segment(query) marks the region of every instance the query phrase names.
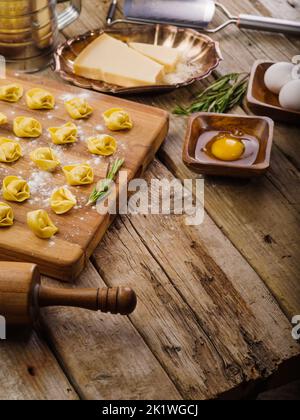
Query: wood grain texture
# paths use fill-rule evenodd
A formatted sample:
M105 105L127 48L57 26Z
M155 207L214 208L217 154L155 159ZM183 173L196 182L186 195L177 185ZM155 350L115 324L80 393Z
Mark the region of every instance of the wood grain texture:
M0 369L1 373L0 380L0 400L76 400L79 398L73 387L65 376L52 353L43 339L34 333L29 340L23 341L1 341L0 350Z
M289 359L300 355L299 347L291 338L289 323L254 270L244 260L206 214L205 223L198 227L186 227L184 216L143 216L121 217L104 238L103 246L96 249L94 257L101 275L108 285L115 285L117 280L136 288L140 304L135 312L129 317L177 386L184 398L201 399L215 398L241 386L266 378L273 373ZM147 174L147 180L174 178L156 161Z
M124 100L82 90L45 79L34 78L29 76L16 79L22 83L26 90L38 86L45 87L55 95L57 102L55 110L49 112L33 111L26 108L25 99L14 105L0 102L0 110L8 116L9 123L0 129L3 137L12 137L12 123L15 115L30 116L36 118L42 123L44 131L41 137L36 140L24 139L20 141L25 156L13 165L0 164L0 182L7 175L21 176L27 180L34 179L35 174L39 172L37 168L31 165L29 155L36 147L53 146L47 134L47 128L60 126L70 120L64 105L64 96L86 94L94 110L93 116L87 120L76 121L80 131L80 139L76 144L62 148L54 148L59 155L62 165L87 162L94 168L95 182L105 178L108 164L118 156L125 159L123 170L127 172L129 181L137 174L140 176L153 157L166 136L168 129L168 114L164 111ZM23 204L12 204L15 215L15 224L12 228L1 231L0 242L0 259L5 260L27 261L37 263L42 273L62 280L71 281L79 274L90 255L101 239L112 220L108 214L102 216L93 208L84 207L94 186L84 187L70 187L78 202L78 208L64 216L57 216L52 212L48 201L54 188L65 185L66 181L61 169L46 179L46 186L39 186L38 190L33 192L30 200ZM134 128L127 132L113 134L118 141L118 151L112 158L106 159L93 156L88 151L85 140L93 135L106 132L102 115L105 110L113 107L126 109L133 118ZM44 207L51 214L51 218L60 232L49 242L38 238L29 230L26 222L27 212ZM1 85L14 81L14 79L0 80ZM96 129L100 125L102 129Z
M299 55L300 44L299 38L293 38L289 39L281 34L273 34L255 31L241 31L234 27L229 27L225 31L215 35L214 38L219 41L224 59L221 65L215 74L218 75L234 71L242 71L249 72L254 62L261 59L267 61L290 61L292 57ZM290 19L300 20L300 10L299 5L294 9L284 0L273 1L257 0L254 2L248 0L241 2L237 2L233 0L224 0L224 4L235 13L243 13L264 14L268 16L279 17L283 16ZM300 166L300 145L298 139L299 128L283 124L277 124L277 128L275 131L275 142L280 150L287 156L289 160L296 163L298 169Z
M125 282L139 287L138 294L142 302L135 318L118 320L70 309L48 309L44 311L45 334L56 356L81 398L91 399L104 398L194 398L215 395L222 389L238 389L234 397L241 398L244 394L242 384L249 390L248 377L255 377L255 385L278 366L298 352L294 342L290 344L290 325L281 313L252 266L268 285L288 314L297 306L299 267L296 205L300 202L298 193L300 157L299 128L277 125L271 170L264 182L249 187L243 183L206 179L206 197L207 209L219 228L206 216L205 228L191 234L186 228L181 232L182 221L156 218L150 223L142 217L132 220L124 217L116 223L97 250L96 261L107 285ZM254 59L286 59L299 50L298 40L256 32L240 32L235 28L229 28L215 37L220 40L225 60L216 75L238 70L249 71ZM18 348L12 343L6 343L5 356L1 355L8 365L0 384L1 394L13 398L37 398L43 395L67 397L60 390L59 375L46 365L50 377L41 391L35 384L27 381L24 365L20 362L24 356L23 347ZM173 118L171 133L160 156L177 177L192 177L191 173L183 171L181 158L185 119ZM233 10L299 18L299 5L294 9L285 1L261 0L240 2L223 0ZM90 0L85 2L81 19L63 33L69 37L103 25L110 0ZM172 110L176 103L186 104L206 83L197 83L191 87L155 97L136 97L132 99ZM104 282L90 265L78 280L78 287L102 287ZM182 249L189 258L187 264L173 259L169 249L174 244L175 253ZM27 357L32 361L39 354L36 346L31 346ZM213 280L221 291L218 297L212 289L210 272L213 268ZM250 338L245 332L239 322L245 316ZM233 320L222 314L227 311L233 313L236 304L238 314L234 313ZM224 344L216 337L219 333L227 339ZM212 310L214 316L207 326L207 318ZM49 70L40 74L56 78ZM224 385L216 384L214 372ZM204 322L195 314L204 313ZM240 344L246 353L241 356ZM234 333L228 335L231 325ZM19 362L22 367L15 372ZM293 371L289 369L288 376L288 380ZM225 325L225 332L219 330ZM252 203L258 192L259 197ZM276 232L274 243L273 228Z
M299 183L300 151L299 140L299 128L290 125L276 124L274 136L274 144L271 161L271 168L265 177L260 180L247 182L205 177L205 205L207 212L266 283L289 318L300 312L299 265L299 235L297 227L299 223L298 215L300 198ZM235 71L249 71L255 60L268 58L272 61L288 60L300 52L297 43L288 41L285 36L252 31L241 31L233 26L213 36L220 44L224 60L215 73L218 76ZM178 177L183 179L197 177L183 165L181 157L183 141L186 131L186 119L181 117L172 117L169 135L159 154L159 159ZM196 83L191 87L174 92L168 95L161 95L150 99L145 97L138 99L145 103L151 103L172 112L176 104L186 105L214 78L202 83ZM248 12L261 14L263 8L256 9L253 2L246 1L241 3L225 0L224 4L236 12ZM282 1L277 11L273 10L273 16L283 15L291 8ZM237 108L233 113L244 114L242 108ZM300 17L297 7L293 18ZM218 16L215 22L220 24L222 16ZM255 4L263 4L257 0Z
M205 207L208 213L216 223L240 251L245 258L267 284L290 319L300 312L299 257L299 234L297 228L299 221L299 214L294 205L289 202L275 186L284 181L283 176L278 179L276 176L279 170L287 170L287 165L276 167L272 166L271 175L276 181L276 185L267 177L250 181L236 181L206 177L205 182ZM159 155L162 160L172 171L180 179L194 178L198 177L186 168L180 157L181 145L178 139L178 132L184 133L183 123L174 117L168 140ZM285 181L294 176L299 180L299 175L293 167L290 172L285 175ZM299 195L296 188L292 198L299 203Z
M113 284L115 275L118 279L121 275L118 270L119 263L124 260L124 255L131 255L125 260L124 266L126 263L126 273L128 270L128 265L132 263L133 267L128 276L128 281L133 281L135 277L139 284L142 269L143 279L145 275L147 279L151 278L150 282L153 282L153 287L156 289L154 293L150 290L143 291L138 295L143 297L144 306L143 311L151 313L151 319L153 316L153 310L151 310L153 299L156 304L157 295L163 300L163 304L159 307L159 312L155 311L154 313L156 318L151 325L147 329L146 320L143 324L143 318L141 318L134 323L138 326L140 331L146 339L148 344L155 353L156 356L160 359L163 366L168 368L168 372L172 370L174 372L172 377L182 391L183 395L189 397L187 398L194 397L201 391L196 390L191 384L194 378L194 374L181 376L186 369L188 364L188 370L194 370L193 366L194 360L190 363L187 355L181 356L180 351L177 345L177 341L186 340L186 332L184 335L179 333L183 328L177 329L173 326L177 320L173 321L174 314L167 317L169 329L165 324L165 311L161 307L165 307L171 300L169 297L170 293L168 288L168 293L165 293L162 284L156 280L157 274L162 268L152 267L152 261L149 263L150 269L146 266L141 265L143 262L144 247L140 244L141 238L136 236L135 237L135 247L137 248L138 256L132 261L131 251L131 247L121 241L123 245L120 245L120 251L117 255L113 254L110 254L109 248L106 246L107 252L101 246L101 254L100 258L97 249L97 261L99 262L100 270L106 281L106 283L108 278ZM161 155L168 166L171 161L174 163L169 166L175 174L189 177L191 174L181 172L181 163L180 159L181 155L181 146L184 133L185 121L175 117L172 121L173 128ZM181 103L190 100L191 96L201 88L202 84L196 84L191 88L181 90L168 95L163 95L153 98L146 97L140 98L133 98L150 104L156 104L170 110L172 110L175 104L179 102ZM289 157L294 155L294 146L297 146L296 137L297 131L290 128L289 130L284 127L280 127L277 131L276 140L277 144L284 145L284 152L289 152ZM227 206L233 211L246 213L246 207L239 205L238 196L241 190L235 191L236 185L229 184L228 189L234 190L234 201L232 204L228 205L221 193L216 195L217 202L216 206L219 216L220 220L223 206ZM236 29L232 29L232 35L224 36L225 39L231 42L232 47L228 56L229 61L228 63L230 72L235 70L236 63L241 62L235 56L241 54L241 48L238 47L236 42L237 36ZM277 152L278 158L281 162L281 167L291 167L290 171L284 171L284 174L275 167L273 175L273 181L281 172L281 177L277 180L277 184L280 183L285 184L287 180L289 181L288 186L294 177L291 171L294 171L294 168L281 152ZM89 15L89 9L99 10L99 8L104 9L98 2L91 1L87 6L83 19L75 27L71 27L64 33L68 36L72 36L77 33L79 33L86 29L90 29L90 27L85 19L86 14ZM126 233L130 226L122 229L123 223L117 223L116 227L111 230L103 245L105 245L109 242L114 250L115 248L114 242L119 235L121 229L127 240L131 235ZM256 246L256 241L248 242L244 241L241 243L238 237L238 230L236 228L235 243L238 248L240 246L245 256L244 248L248 249L249 247L254 250ZM180 319L179 323L186 323L187 317L184 310L180 310L178 315L178 307L182 308L180 303L178 295L175 299L174 307L176 308L177 318ZM231 246L229 243L230 249L229 253L222 256L222 265L226 263L228 267L227 270L233 271L231 260ZM215 258L221 258L223 247L213 244L210 248L211 251ZM264 308L258 296L253 298L252 305L254 305L254 311L260 311ZM258 242L270 253L270 261L274 259L274 252L263 240ZM105 269L106 265L104 264L107 260L117 262L117 266L114 265L114 270L111 274L109 269ZM220 231L214 227L214 231L218 237L220 241L224 241L224 238ZM290 134L292 130L292 144L286 144L287 131ZM252 59L242 63L241 69L248 67ZM248 222L251 224L255 220L257 215L254 207L254 214ZM211 233L210 228L207 228L207 236L211 242L213 236ZM174 241L181 250L181 243L179 238L177 237ZM212 182L211 191L218 189L218 186ZM240 271L240 267L237 274L241 278L244 273L246 272ZM282 201L282 195L278 192L277 201ZM232 65L232 59L229 58L232 53L234 57L235 66ZM255 257L261 261L263 260L258 253L255 253ZM187 302L191 298L192 292L188 291ZM197 348L197 346L187 346L187 352L189 352L191 348ZM153 328L159 333L152 333L152 327L153 323L156 325ZM103 19L103 9L99 15L99 20ZM206 357L202 355L199 362L207 359ZM161 328L167 331L166 336L162 333ZM257 281L259 288L263 287L258 279ZM223 230L223 217L220 226ZM195 238L195 244L197 247L198 238ZM94 14L91 18L94 23L95 20ZM252 288L252 284L250 281L248 288ZM287 336L289 326L286 323ZM269 215L273 213L272 212L267 216L273 220L275 220ZM157 325L160 320L163 326ZM290 222L292 226L295 222L295 220ZM258 225L259 232L262 225ZM163 336L163 344L160 344L161 340ZM296 267L295 271L297 274L298 267ZM184 363L180 364L183 357ZM181 232L177 235L181 238ZM272 300L268 296L267 301ZM280 312L276 308L276 312L280 314ZM173 333L176 331L176 339ZM181 357L179 363L177 357ZM229 229L224 231L228 234ZM282 338L281 332L278 336ZM245 195L250 191L245 191ZM241 262L241 267L245 264ZM261 330L265 331L264 326ZM296 183L296 177L293 182ZM178 166L180 170L176 170ZM254 190L252 194L256 194ZM257 224L259 224L259 220L257 220ZM120 254L122 256L119 261ZM240 372L244 372L242 368ZM195 380L199 381L199 377ZM278 135L278 130L281 133ZM153 275L153 270L156 275ZM281 343L281 348L284 350ZM123 277L123 270L122 272L122 279ZM174 295L172 291L172 298ZM263 314L261 318L263 321ZM284 213L287 214L288 210ZM144 286L144 280L142 284ZM182 316L182 312L185 314ZM232 240L233 235L231 235ZM215 254L213 254L214 249ZM120 270L122 270L122 265Z
M44 309L45 330L44 334L61 364L66 371L71 382L78 388L81 399L108 399L112 398L129 399L181 399L180 394L146 344L128 320L98 315L72 309ZM55 365L51 366L46 357L40 357L39 350L42 346L49 358L53 357L43 341L35 335L33 344L29 346L22 343L16 345L11 341L1 345L1 369L0 394L1 398L18 399L63 399L78 398L70 386L64 389L60 371ZM100 287L106 285L90 264L88 269L83 273L78 281L78 285L84 287ZM90 22L98 21L98 16L94 12L99 10L104 2L97 2L89 17ZM56 282L48 280L46 284L58 286ZM50 71L46 71L47 77L55 77ZM24 363L24 358L28 363Z
M32 325L36 320L38 313L38 308L36 304L36 299L40 280L40 276L37 267L34 265L23 263L13 264L15 263L4 262L0 261L0 313L5 318L7 330L11 327L26 328Z
M141 336L132 325L129 320L69 309L55 309L42 310L45 330L52 348L65 371L77 390L82 399L147 399L164 399L178 400L182 398L176 387L172 382ZM99 27L99 23L104 20L109 1L105 0L101 2L85 2L82 17L76 25L72 25L69 30L75 29L78 23L79 26L78 33L93 27ZM91 264L86 268L76 283L78 287L101 287L105 284ZM57 75L47 70L44 74L57 80ZM57 286L57 283L45 278L44 284Z
M81 398L90 400L117 399L147 399L178 400L182 397L141 336L126 317L118 317L69 308L50 308L42 310L44 328L54 352ZM78 281L77 287L103 287L105 284L90 262ZM43 284L52 286L57 283L45 278ZM114 253L114 246L110 251Z

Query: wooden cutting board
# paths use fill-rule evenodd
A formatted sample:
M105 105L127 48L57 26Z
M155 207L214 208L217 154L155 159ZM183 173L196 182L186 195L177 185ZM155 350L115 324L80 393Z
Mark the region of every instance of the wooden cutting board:
M141 175L152 160L167 134L169 123L168 113L162 110L117 98L84 90L57 82L29 76L23 76L16 79L9 77L5 80L0 80L0 85L15 82L21 83L25 90L35 87L43 87L55 94L57 105L54 111L32 111L27 108L24 96L18 104L11 104L0 101L0 112L6 114L9 120L8 124L0 127L0 137L15 138L12 129L13 119L17 116L31 116L39 120L43 126L43 135L38 139L20 139L24 157L14 164L0 163L0 179L1 185L4 177L10 175L20 176L30 182L32 198L23 204L10 203L15 212L15 224L10 228L0 228L0 260L24 261L38 264L42 273L64 281L71 281L78 276L113 220L113 216L106 214L105 216L98 214L95 208L85 207L87 199L94 186L70 188L77 198L79 205L66 215L56 216L51 209L48 200L53 189L67 184L61 168L55 174L41 173L29 158L30 151L49 144L57 153L63 165L73 163L89 162L94 169L96 182L105 177L109 162L119 157L125 157L124 167L130 180ZM130 132L120 132L113 134L118 141L118 152L111 158L102 158L89 153L86 146L85 139L94 134L109 133L104 124L102 113L111 107L120 107L126 109L131 115L135 126ZM53 145L48 135L47 128L62 125L71 120L64 107L64 102L70 98L83 95L94 108L94 114L88 119L75 122L79 128L80 139L75 145L61 146ZM27 212L41 208L45 209L59 228L59 232L52 240L43 240L36 237L29 229L26 222ZM1 193L0 201L4 201Z

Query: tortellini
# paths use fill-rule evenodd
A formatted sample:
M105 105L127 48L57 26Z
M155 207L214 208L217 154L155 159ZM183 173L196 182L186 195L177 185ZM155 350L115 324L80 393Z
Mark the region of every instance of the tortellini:
M33 110L41 110L45 109L47 110L51 110L54 108L55 104L55 99L53 95L49 92L43 89L39 88L35 88L33 89L32 89L26 93L26 101L29 108Z
M10 139L0 137L0 162L5 163L10 163L14 162L18 160L22 157L22 151L21 147L19 143Z
M90 165L86 164L77 164L79 165L74 165L66 166L63 168L68 184L72 186L88 185L93 183L94 179L94 174L93 170Z
M13 225L14 221L14 214L12 209L8 204L1 202L0 203L0 227L8 227Z
M89 104L84 98L73 98L65 103L66 110L67 110L70 116L74 119L81 119L89 117L93 112L93 109Z
M120 108L113 108L108 110L103 114L103 115L105 123L108 129L112 131L128 130L133 128L133 123L129 114L129 113L124 110Z
M115 138L111 136L104 134L105 135L100 135L95 137L91 137L87 140L88 150L92 153L98 155L106 156L110 156L116 152L117 146L117 142Z
M58 229L51 220L48 214L45 210L38 210L27 213L27 223L29 227L33 232L36 236L42 239L49 239L53 237L58 231Z
M77 141L78 131L78 130L75 124L71 123L66 123L66 124L60 127L56 127L50 128L48 130L51 136L53 143L57 145L61 145L74 143Z
M60 163L55 153L51 148L46 147L42 147L33 151L30 155L31 160L42 170L51 172L55 170L60 164Z
M5 200L14 202L18 202L20 203L25 201L29 199L30 197L30 190L29 186L26 181L19 177L15 176L8 176L4 178L3 183L3 196Z
M53 191L50 202L51 202L51 207L54 212L59 215L65 214L66 213L70 211L77 203L77 201L75 197L68 188L64 187L62 187Z
M3 86L0 86L0 100L9 102L13 103L17 102L22 98L24 91L23 87L20 85L16 83L7 85Z
M0 125L2 125L7 124L8 120L7 116L0 112Z
M42 126L40 122L33 118L29 117L24 117L23 116L15 118L14 122L13 127L14 132L17 137L26 138L35 138L39 137L42 133Z

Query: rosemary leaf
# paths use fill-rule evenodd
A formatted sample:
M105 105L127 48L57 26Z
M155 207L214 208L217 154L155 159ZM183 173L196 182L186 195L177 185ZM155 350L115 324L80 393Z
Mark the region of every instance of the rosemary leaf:
M212 84L197 96L192 104L187 107L178 106L174 109L173 113L177 115L184 115L186 116L196 112L206 112L225 113L232 109L236 105L240 104L246 92L248 84L249 75L244 73L232 73L222 77Z
M88 201L87 206L91 205L95 203L100 199L102 199L109 193L111 184L115 179L119 171L123 165L124 163L124 159L117 159L108 169L107 175L106 178L99 182L91 194Z

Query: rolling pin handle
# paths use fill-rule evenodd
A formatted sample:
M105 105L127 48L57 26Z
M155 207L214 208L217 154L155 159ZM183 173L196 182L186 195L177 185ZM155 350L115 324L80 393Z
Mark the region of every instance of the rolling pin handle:
M37 296L37 303L39 307L62 306L83 308L95 311L100 311L104 313L127 315L133 312L136 308L137 300L135 292L130 288L124 287L120 287L96 289L62 289L43 286L39 286Z
M105 313L109 312L113 314L129 315L135 310L137 303L137 298L135 292L131 288L125 287L119 287L115 288L99 289L98 292L98 307L100 311Z

